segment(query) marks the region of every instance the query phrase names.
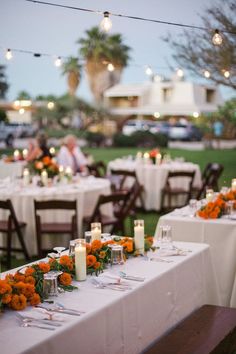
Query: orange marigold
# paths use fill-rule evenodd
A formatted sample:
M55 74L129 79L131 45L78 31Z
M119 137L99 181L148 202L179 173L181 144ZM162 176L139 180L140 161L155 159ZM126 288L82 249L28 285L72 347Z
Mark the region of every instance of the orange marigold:
M98 250L102 247L102 242L99 240L94 240L91 245L93 253L94 252Z
M86 258L88 268L89 267L93 266L96 262L97 261L96 257L92 255L88 255Z
M16 274L15 272L14 279L15 281L20 282L24 282L25 278L25 275L22 274L18 272Z
M60 257L60 261L59 261L62 266L64 266L68 267L69 270L73 270L73 263L71 258L67 255L64 255Z
M43 164L46 166L48 166L51 162L51 161L50 157L46 156L42 159Z
M35 269L32 267L27 267L25 271L25 276L31 276L35 273Z
M35 161L35 168L39 170L43 169L44 166L42 162L41 161L37 161L36 163Z
M50 266L49 264L44 262L40 262L38 265L39 269L44 273L46 273L50 271Z
M72 276L68 273L65 272L59 276L59 281L62 285L67 286L71 284L72 280Z
M0 280L0 294L3 295L9 293L13 292L12 291L12 288L11 287L7 282L6 280Z
M87 255L91 252L91 248L92 249L90 244L86 243L86 253Z
M25 283L29 283L30 284L35 285L36 282L34 277L31 276L27 276L25 279Z
M101 265L101 263L99 262L95 262L94 267L93 265L94 269L99 269Z
M104 259L106 256L106 252L104 251L102 251L99 253L99 257L102 259Z
M27 301L26 297L22 294L19 295L15 294L11 296L13 297L12 298L10 304L10 305L13 310L18 310L16 311L22 310L26 307L27 303Z
M30 299L30 304L31 306L35 306L39 304L41 301L39 294L35 293L34 293L32 297Z
M3 295L3 296L1 300L3 304L7 304L11 302L12 298L12 294L7 294Z
M22 294L25 295L26 298L28 299L32 297L35 292L35 288L34 285L30 284L25 284L25 285L22 289Z

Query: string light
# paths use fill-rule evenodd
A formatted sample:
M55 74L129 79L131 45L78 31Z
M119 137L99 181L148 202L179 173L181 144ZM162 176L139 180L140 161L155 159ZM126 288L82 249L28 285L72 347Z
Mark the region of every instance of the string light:
M56 67L60 67L62 65L62 61L61 57L57 57L55 61L54 60L54 64Z
M115 69L114 65L111 63L110 62L107 66L107 70L110 72L113 72Z
M47 104L47 108L50 110L53 110L55 106L55 103L51 101L50 100Z
M154 117L158 119L159 117L160 119L160 113L158 112L154 112Z
M156 74L154 77L154 82L158 83L162 81L163 78L159 75Z
M210 78L211 75L209 71L207 70L205 70L204 73L205 78L208 78L206 79Z
M13 56L11 49L7 49L7 50L5 54L5 58L8 60L10 60L14 57Z
M149 66L147 66L145 70L146 75L148 76L152 76L153 75L153 71L151 67Z
M223 40L222 36L220 35L222 34L220 34L218 29L216 29L212 38L212 41L215 46L220 46L222 44Z
M199 113L197 112L193 112L193 117L195 118L199 118Z
M229 78L230 76L230 72L227 70L224 71L224 76L225 78Z
M105 32L109 32L111 30L112 26L112 22L109 16L110 15L109 12L106 11L103 13L104 17L101 22L100 25L101 30Z
M25 113L25 109L24 108L20 108L19 110L19 114L23 115Z
M177 68L176 73L179 78L182 78L184 75L184 73L182 69L178 69Z

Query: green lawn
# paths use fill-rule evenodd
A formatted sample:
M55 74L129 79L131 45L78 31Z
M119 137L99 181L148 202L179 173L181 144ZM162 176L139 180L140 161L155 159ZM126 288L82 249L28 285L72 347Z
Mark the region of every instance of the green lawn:
M236 177L236 150L210 150L200 151L188 151L176 149L166 149L161 152L170 153L172 158L183 156L186 161L190 161L196 163L200 165L202 171L208 162L216 162L220 163L224 165L224 171L222 176L220 180L220 186L226 185L230 185L231 179ZM131 155L135 156L138 150L138 149L134 148L87 148L83 150L92 155L95 160L103 160L106 164L111 160L124 156ZM144 219L145 223L145 229L147 234L153 235L155 231L156 225L160 215L156 212L149 212L145 213L138 213L138 218ZM132 235L132 229L129 221L127 219L126 226L126 231L127 235ZM13 260L13 265L15 267L21 265L22 261ZM6 150L2 151L0 149L0 155L7 152ZM146 151L143 149L139 149L141 151ZM7 151L8 153L11 151Z

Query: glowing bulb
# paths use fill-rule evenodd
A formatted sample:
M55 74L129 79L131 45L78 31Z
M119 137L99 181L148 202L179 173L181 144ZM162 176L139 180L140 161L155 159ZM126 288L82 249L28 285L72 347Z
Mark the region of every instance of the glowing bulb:
M209 71L207 70L205 70L204 73L205 78L210 78L211 75Z
M25 113L25 109L24 108L20 108L19 110L19 114L21 114L21 115Z
M107 66L107 70L110 72L113 72L115 69L114 65L111 63L110 62Z
M182 78L184 75L184 73L182 69L177 69L176 73L178 77Z
M54 147L51 147L49 150L49 151L51 155L55 155L55 153L56 151Z
M14 106L17 107L21 106L20 105L20 101L19 100L15 100L14 102Z
M225 78L229 78L230 76L230 72L227 70L224 71L224 76Z
M212 38L212 41L215 46L220 46L222 44L223 40L222 36L220 35L219 30L216 29Z
M197 112L193 112L193 116L194 118L198 118L199 117L199 113Z
M154 117L158 119L159 117L160 119L160 113L158 112L154 112Z
M53 110L55 106L55 103L51 101L47 103L47 107L49 110Z
M147 66L145 70L146 75L151 76L153 75L153 72L150 66Z
M105 11L107 12L104 12L104 17L100 24L100 27L102 31L109 32L109 31L112 27L112 22L109 16L109 12Z
M11 49L7 49L5 56L5 57L7 60L11 60L13 57Z
M154 78L154 82L161 82L162 81L162 77L159 75L155 75Z
M59 57L55 60L54 64L56 67L60 67L62 64L62 62L61 57Z

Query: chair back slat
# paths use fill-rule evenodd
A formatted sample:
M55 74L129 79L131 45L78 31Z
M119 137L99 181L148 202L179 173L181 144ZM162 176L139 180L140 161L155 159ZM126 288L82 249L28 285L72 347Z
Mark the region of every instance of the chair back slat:
M76 210L76 201L60 200L54 200L40 201L34 200L35 210L53 210L51 209L60 210Z

